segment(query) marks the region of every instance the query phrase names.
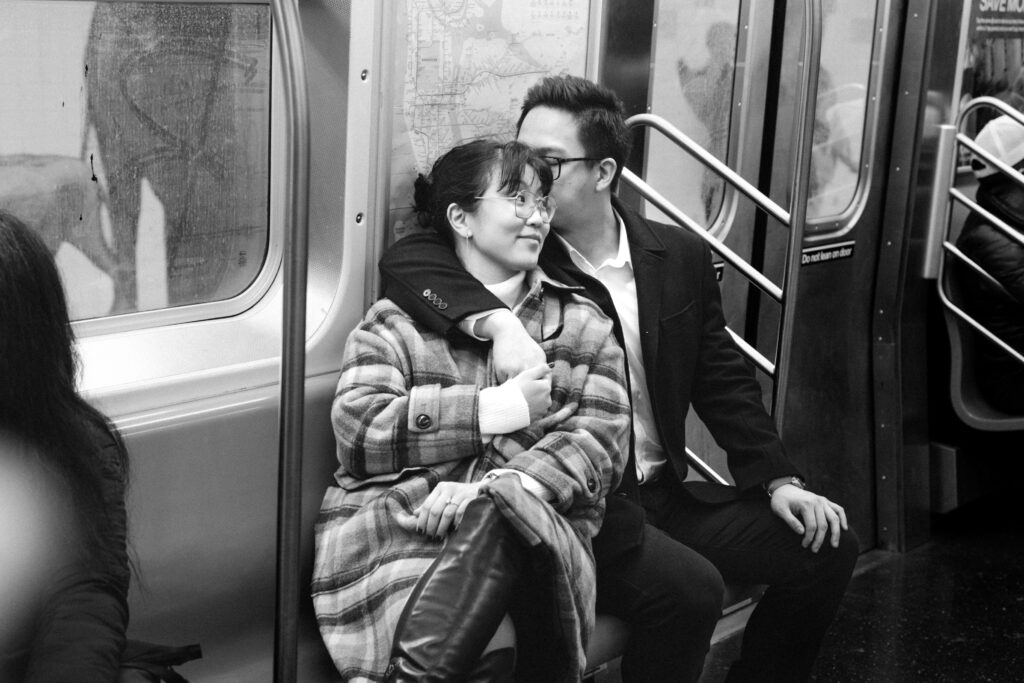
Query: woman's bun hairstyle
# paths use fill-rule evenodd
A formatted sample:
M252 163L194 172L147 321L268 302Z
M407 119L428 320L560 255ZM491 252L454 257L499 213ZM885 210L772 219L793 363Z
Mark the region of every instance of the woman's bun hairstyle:
M477 139L454 147L436 160L428 176L418 175L414 183L414 205L420 226L433 228L447 240L449 244L454 244L454 235L447 217L448 207L454 203L467 212L475 211L479 201L476 197L483 196L490 185L493 175L498 174L497 190L513 194L524 184L527 167L532 170L541 184L541 194L549 194L552 181L552 172L547 163L529 148L517 141L501 142L490 139Z

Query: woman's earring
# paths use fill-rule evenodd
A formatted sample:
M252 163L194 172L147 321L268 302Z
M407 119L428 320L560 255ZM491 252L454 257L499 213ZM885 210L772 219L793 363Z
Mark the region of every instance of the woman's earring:
M467 240L471 240L473 236L472 231L468 230L466 232L466 238Z

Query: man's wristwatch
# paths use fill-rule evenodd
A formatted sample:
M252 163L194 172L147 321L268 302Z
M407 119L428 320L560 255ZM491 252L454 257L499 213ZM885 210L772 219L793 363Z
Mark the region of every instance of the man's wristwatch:
M805 483L800 477L792 476L787 479L773 484L770 482L766 482L765 487L766 492L769 498L771 498L776 490L783 485L790 484L794 485L801 489L806 489Z

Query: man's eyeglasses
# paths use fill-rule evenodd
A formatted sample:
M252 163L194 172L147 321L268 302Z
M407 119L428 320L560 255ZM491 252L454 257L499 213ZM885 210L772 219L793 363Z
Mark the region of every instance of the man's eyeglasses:
M562 165L566 163L580 161L599 161L602 159L596 158L585 157L565 158L545 155L540 157L549 165L552 172L553 180L557 180L560 176Z
M521 190L512 196L498 195L473 197L477 199L499 199L512 201L516 216L521 219L528 219L538 210L543 221L550 222L554 215L556 208L556 202L552 197L548 196L539 197L532 192Z

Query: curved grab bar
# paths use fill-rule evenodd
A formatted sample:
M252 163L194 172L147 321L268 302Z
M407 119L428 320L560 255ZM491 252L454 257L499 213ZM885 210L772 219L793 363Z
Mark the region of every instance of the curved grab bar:
M979 264L969 257L953 244L947 241L943 241L942 247L946 252L953 255L967 266L994 288L1008 295L1010 295L1002 284Z
M1008 104L997 98L989 96L980 96L969 101L961 110L957 117L957 124L958 128L964 123L968 115L980 108L984 106L990 107L998 110L1016 120L1024 126L1024 114L1018 111Z
M628 169L623 169L621 177L650 202L677 222L694 232L729 263L740 271L766 293L778 302L782 302L783 290L692 219Z
M1024 363L1024 355L1012 347L992 332L984 325L976 320L954 303L941 285L941 279L938 291L941 302L946 308L1012 357L1021 363ZM988 277L991 277L978 265L948 242L943 244L947 252L951 253L971 267Z
M764 372L768 375L774 377L775 373L776 365L770 361L765 357L744 339L727 326L726 329L727 333L731 336L739 348Z
M981 107L992 108L1013 119L1024 127L1024 115L997 98L982 96L971 100L962 109L957 117L956 131L956 142L970 149L972 153L986 160L1019 185L1024 186L1024 177L1021 173L990 154L976 144L973 139L961 131L968 116ZM1017 361L1024 363L1024 355L1009 345L953 302L946 290L947 278L946 271L948 266L945 258L939 258L936 286L942 305ZM980 205L953 186L948 186L946 195L979 214L1010 239L1024 245L1024 235ZM942 248L991 284L1005 290L1003 286L987 271L960 250L948 240L952 222L952 211L947 211L945 223L945 238L942 242ZM956 155L950 153L949 166L955 167Z
M1017 242L1024 247L1024 234L1015 229L1007 223L971 199L955 188L950 188L949 195L973 211L977 212L1010 239ZM1024 177L1019 182L1024 186Z
M622 177L647 200L679 224L694 232L750 281L783 306L781 326L774 364L731 330L727 330L746 355L775 380L773 410L777 422L781 422L787 378L778 370L788 368L791 346L782 341L791 338L795 321L793 307L785 305L785 293L796 291L806 214L815 110L821 50L821 0L805 0L801 85L798 95L797 110L803 114L795 120L794 135L797 145L791 179L791 208L788 212L665 119L652 114L636 114L626 121L630 127L646 126L656 129L750 199L760 208L791 230L783 287L777 285L748 263L628 169L623 169Z
M288 151L285 194L287 227L284 246L281 381L279 424L279 448L274 673L274 681L292 682L297 678L298 626L298 608L300 604L301 475L304 413L306 294L308 247L309 159L310 140L308 99L301 25L297 0L272 0L274 30L280 49L281 68L285 99Z
M716 157L696 143L688 136L664 118L653 114L638 114L627 119L627 125L631 127L647 126L655 128L722 178L731 184L771 215L784 224L790 225L790 214L737 173Z

